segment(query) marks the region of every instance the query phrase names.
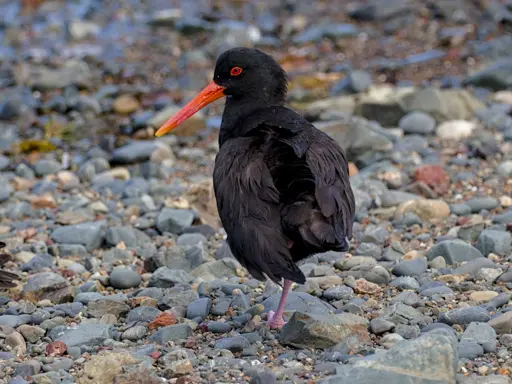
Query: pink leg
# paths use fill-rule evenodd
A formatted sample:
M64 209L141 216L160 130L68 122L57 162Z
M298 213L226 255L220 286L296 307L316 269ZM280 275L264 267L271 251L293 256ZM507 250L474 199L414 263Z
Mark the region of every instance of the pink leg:
M268 324L271 329L279 329L287 323L283 319L283 314L285 306L288 293L292 283L292 281L284 279L283 285L283 289L278 307L277 312L269 311L268 316Z

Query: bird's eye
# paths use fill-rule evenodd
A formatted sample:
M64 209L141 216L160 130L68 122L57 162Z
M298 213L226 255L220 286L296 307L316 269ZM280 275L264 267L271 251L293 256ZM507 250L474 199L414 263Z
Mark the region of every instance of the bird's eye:
M230 72L230 75L233 76L237 76L241 74L242 72L242 68L238 67L233 67Z

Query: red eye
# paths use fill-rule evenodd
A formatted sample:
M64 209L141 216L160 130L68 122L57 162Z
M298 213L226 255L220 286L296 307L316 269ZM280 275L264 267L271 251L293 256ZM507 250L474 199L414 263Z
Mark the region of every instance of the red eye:
M230 72L230 75L233 76L237 76L241 74L242 72L242 68L238 67L233 67Z

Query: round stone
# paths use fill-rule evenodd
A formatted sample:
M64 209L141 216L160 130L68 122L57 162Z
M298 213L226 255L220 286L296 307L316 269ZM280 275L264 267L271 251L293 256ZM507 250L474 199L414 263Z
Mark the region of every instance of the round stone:
M142 280L140 275L136 272L126 268L117 268L111 273L110 280L110 285L117 289L126 289L135 287L139 286Z

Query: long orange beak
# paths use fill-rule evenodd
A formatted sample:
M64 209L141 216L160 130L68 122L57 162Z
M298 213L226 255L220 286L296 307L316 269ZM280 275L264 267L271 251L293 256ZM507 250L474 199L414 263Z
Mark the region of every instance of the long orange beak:
M175 115L171 118L161 127L158 130L155 134L155 136L160 137L167 133L178 126L184 121L209 104L218 99L225 96L223 92L226 88L216 84L214 81L212 81L199 93L185 106Z

